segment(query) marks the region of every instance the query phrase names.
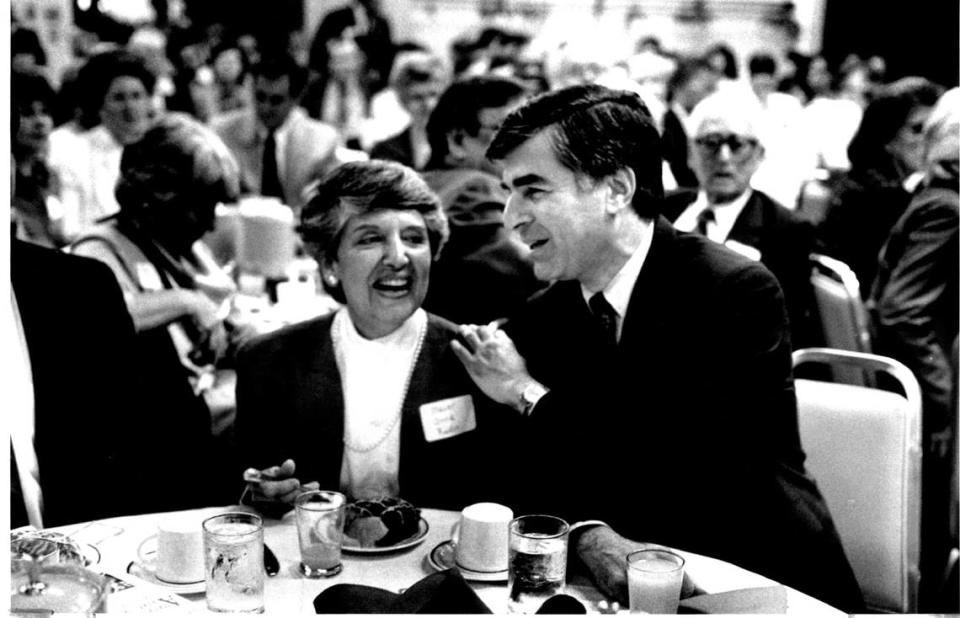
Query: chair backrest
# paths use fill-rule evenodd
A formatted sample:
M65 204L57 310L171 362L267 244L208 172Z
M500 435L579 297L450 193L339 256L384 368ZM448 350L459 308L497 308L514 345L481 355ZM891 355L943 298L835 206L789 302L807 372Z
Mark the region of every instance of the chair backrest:
M817 481L833 517L845 550L863 592L868 609L911 614L916 611L919 580L920 499L921 461L921 392L915 377L902 363L882 356L822 348L795 350L793 357L794 368L809 363L847 366L862 371L886 373L899 383L906 395L863 386L798 379L796 383L801 440L807 455L807 468Z
M811 254L811 281L825 346L831 348L871 354L872 348L868 314L860 294L860 287L856 276L846 264L833 258L818 254ZM838 381L846 383L873 386L872 374L860 372L855 368L841 366L832 368Z
M799 190L795 212L801 217L810 221L815 224L819 224L825 217L833 196L833 191L825 178L815 178L804 181Z

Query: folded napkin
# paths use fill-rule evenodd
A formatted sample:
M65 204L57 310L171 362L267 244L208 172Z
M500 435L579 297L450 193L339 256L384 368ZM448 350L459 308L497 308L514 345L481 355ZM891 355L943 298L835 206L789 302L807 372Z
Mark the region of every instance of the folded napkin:
M469 586L458 572L446 570L427 576L400 594L369 586L354 584L337 584L321 592L314 600L314 608L318 614L380 613L387 614L492 614L490 610Z
M786 589L782 586L770 586L730 591L721 593L705 594L684 599L680 601L678 613L683 614L785 614L787 610L787 600Z

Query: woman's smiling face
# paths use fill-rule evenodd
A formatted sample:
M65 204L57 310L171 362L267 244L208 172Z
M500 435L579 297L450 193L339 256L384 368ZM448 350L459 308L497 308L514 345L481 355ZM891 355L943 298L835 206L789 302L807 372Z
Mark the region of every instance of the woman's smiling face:
M420 307L427 293L432 254L425 222L421 214L412 210L384 210L348 218L343 231L335 262L325 267L326 275L334 275L341 284L350 316L361 335L370 339L380 338L395 331Z

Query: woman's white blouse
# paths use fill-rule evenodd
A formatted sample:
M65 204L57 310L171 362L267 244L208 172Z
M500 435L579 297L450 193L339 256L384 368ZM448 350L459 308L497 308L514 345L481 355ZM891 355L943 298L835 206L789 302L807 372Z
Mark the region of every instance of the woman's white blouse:
M343 306L334 317L331 333L343 390L344 408L344 452L341 471L341 490L351 498L360 499L399 495L400 415L409 381L426 332L427 315L419 308L395 332L375 340L364 339L357 331L347 309Z

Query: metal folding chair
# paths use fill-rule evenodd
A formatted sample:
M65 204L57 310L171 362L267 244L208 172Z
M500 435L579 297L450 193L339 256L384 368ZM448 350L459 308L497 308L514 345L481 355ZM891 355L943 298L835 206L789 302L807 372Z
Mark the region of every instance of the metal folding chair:
M845 550L871 610L912 613L917 611L919 576L920 506L922 449L921 444L921 392L915 377L904 365L890 358L869 354L822 348L795 350L793 357L794 368L812 363L846 367L855 371L887 374L899 384L904 394L858 385L796 379L796 385L801 439L808 457L807 467L817 481L831 511Z

